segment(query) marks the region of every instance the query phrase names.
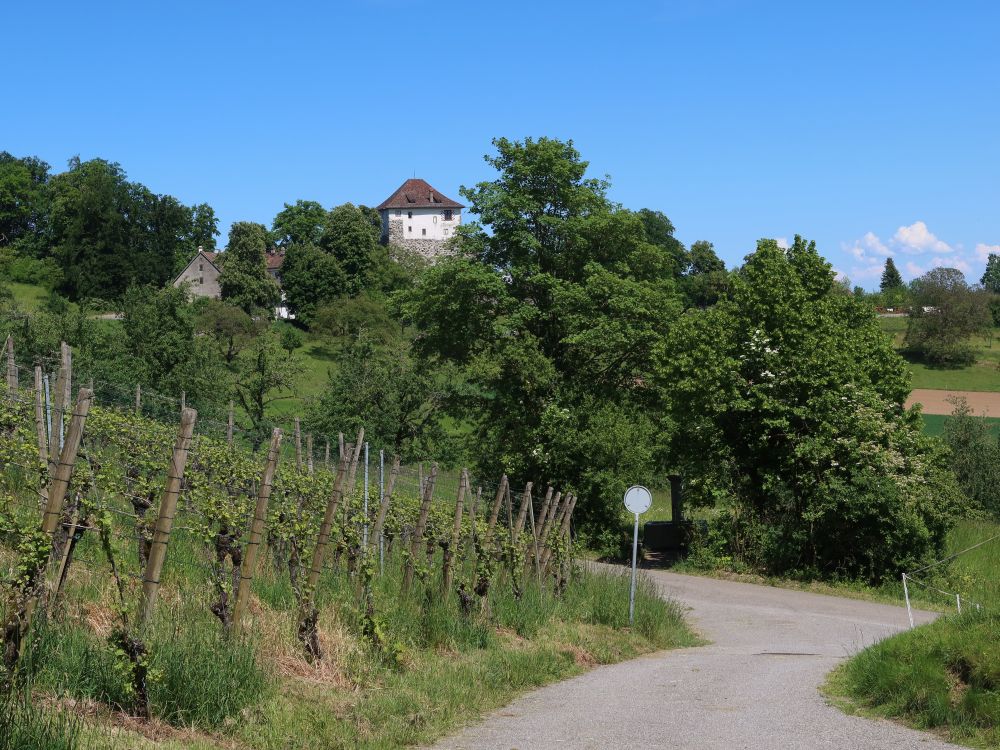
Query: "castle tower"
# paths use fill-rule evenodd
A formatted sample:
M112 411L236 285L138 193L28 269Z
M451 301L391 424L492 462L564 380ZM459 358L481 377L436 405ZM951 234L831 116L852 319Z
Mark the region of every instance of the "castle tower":
M381 217L382 232L381 243L410 250L432 259L443 252L445 242L455 235L455 229L461 224L461 210L464 206L446 197L423 180L414 178L406 180L390 197L377 207Z

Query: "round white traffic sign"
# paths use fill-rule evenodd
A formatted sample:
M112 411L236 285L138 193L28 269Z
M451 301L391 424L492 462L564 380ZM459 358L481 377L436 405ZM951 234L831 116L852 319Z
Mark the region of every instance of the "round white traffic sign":
M652 498L650 491L646 487L639 485L633 485L625 492L624 499L625 507L631 512L635 514L642 514L651 508Z

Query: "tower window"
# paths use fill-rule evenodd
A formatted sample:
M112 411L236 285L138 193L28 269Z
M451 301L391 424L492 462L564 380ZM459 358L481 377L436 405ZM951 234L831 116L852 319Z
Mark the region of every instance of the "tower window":
M426 228L422 228L422 235L426 235Z
M453 213L451 209L448 209L444 210L444 220L447 221L452 221L453 219Z
M413 217L413 213L412 211L408 211L408 219L412 219Z
M408 231L411 232L412 232L412 225L408 225Z
M394 214L398 217L400 217L402 213L401 210L397 209Z

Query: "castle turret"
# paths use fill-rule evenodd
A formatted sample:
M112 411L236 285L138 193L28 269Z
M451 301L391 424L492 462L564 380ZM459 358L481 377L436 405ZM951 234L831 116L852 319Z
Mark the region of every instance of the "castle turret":
M461 211L465 206L443 195L424 180L415 178L406 180L390 197L377 207L381 217L383 243L417 252L429 258L433 258L442 253L446 242L454 235L456 229L461 223Z

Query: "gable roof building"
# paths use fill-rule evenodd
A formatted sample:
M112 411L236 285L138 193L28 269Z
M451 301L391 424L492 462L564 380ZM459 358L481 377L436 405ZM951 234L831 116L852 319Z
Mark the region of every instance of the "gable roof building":
M383 244L416 252L432 259L445 251L447 241L454 236L454 231L461 223L461 211L464 206L442 194L423 179L413 178L407 180L383 202L376 207L380 214L382 227L381 240Z

